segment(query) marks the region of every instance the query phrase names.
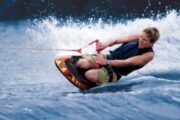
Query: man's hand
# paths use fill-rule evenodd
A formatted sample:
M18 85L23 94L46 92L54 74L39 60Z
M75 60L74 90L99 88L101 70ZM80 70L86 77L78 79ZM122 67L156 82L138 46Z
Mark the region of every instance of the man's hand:
M98 42L96 46L96 50L99 51L101 51L108 47L108 45L104 43L100 42Z
M102 65L106 65L107 63L107 61L102 54L97 54L96 61L97 64Z

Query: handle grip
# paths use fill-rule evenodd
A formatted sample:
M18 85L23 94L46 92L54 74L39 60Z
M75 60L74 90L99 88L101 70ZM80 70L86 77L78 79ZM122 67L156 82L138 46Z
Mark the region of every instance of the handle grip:
M99 68L100 66L97 62L94 66L95 68ZM97 54L100 54L101 50L98 50L96 49ZM96 42L96 47L99 41L98 39L93 42Z

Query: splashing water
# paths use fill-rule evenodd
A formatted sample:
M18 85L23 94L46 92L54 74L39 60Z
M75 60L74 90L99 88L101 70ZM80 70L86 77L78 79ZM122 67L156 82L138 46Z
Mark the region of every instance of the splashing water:
M1 38L0 45L21 47L42 48L67 48L74 49L82 47L86 45L93 40L97 38L103 42L109 39L121 37L134 33L140 33L145 27L154 26L160 29L161 37L154 47L155 55L156 55L152 62L151 62L143 68L134 72L115 83L110 83L88 91L81 92L67 81L59 72L54 65L54 60L58 55L73 54L78 54L73 52L51 51L52 52L42 51L24 51L0 49L0 64L1 68L0 75L0 119L73 119L144 119L180 119L180 68L178 67L180 64L179 52L180 36L180 17L175 11L171 11L167 16L160 19L153 20L151 19L137 19L123 23L105 23L100 19L97 23L75 22L71 20L65 22L61 22L54 18L51 18L40 21L39 20L14 22L10 23L0 23L0 40ZM95 53L95 46L92 45L85 49L83 49L83 53ZM114 49L116 46L103 51L103 53L108 53L108 51Z

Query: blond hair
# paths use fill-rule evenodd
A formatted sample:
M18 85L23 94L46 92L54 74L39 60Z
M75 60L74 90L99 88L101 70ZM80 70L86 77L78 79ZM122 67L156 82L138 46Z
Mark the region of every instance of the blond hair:
M145 28L143 31L147 36L151 43L154 43L159 39L160 35L159 30L157 28L153 27L147 27L149 28Z

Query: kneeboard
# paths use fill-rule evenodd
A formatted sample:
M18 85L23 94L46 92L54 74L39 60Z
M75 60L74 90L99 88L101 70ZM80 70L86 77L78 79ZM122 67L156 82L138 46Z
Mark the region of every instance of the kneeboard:
M85 71L79 68L77 68L75 64L79 58L78 56L62 56L62 57L55 59L55 64L61 73L74 85L79 88L83 90L88 89L89 89L96 86L95 84L89 81L84 77L84 73Z

